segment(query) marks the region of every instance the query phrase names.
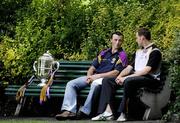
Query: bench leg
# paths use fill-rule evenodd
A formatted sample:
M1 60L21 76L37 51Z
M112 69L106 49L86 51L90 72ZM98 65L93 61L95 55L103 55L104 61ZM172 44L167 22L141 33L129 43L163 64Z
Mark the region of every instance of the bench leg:
M26 97L22 98L21 98L19 103L17 105L16 110L14 114L14 116L19 116L20 111L23 106L24 106L26 99Z
M143 118L143 120L148 120L149 119L149 115L151 111L151 108L147 108L145 111Z
M157 109L153 108L147 108L145 111L143 118L143 120L154 119L156 119L161 118L162 114L161 109L155 108Z

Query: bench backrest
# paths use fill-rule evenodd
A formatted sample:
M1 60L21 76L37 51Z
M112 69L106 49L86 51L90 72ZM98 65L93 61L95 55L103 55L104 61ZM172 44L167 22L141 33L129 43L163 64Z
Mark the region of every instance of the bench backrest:
M59 69L55 74L53 80L53 86L62 86L66 85L67 82L71 80L81 76L85 76L87 73L87 71L90 66L92 62L93 61L59 61L60 65ZM39 79L35 79L34 82L38 84L40 82Z
M90 66L92 62L93 61L59 61L60 65L59 70L55 73L53 83L50 90L50 96L62 96L64 95L65 87L68 81L69 81L76 78L81 76L85 76L87 73L87 71ZM27 87L25 94L25 96L39 96L40 92L42 87L37 86L40 82L41 81L37 78L35 78L30 86ZM8 95L16 95L17 90L19 89L21 85L10 85L6 88L5 89L5 94Z

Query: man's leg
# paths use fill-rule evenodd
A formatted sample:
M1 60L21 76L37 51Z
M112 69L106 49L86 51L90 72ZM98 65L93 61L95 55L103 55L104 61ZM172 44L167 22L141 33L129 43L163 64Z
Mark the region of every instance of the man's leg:
M133 77L127 78L124 82L124 91L123 96L118 112L121 113L125 114L126 113L126 109L127 101L129 98L132 98L136 96L137 94L137 90L140 88L144 87L148 87L155 88L157 85L158 87L159 81L143 76L139 76L137 77ZM117 121L121 121L120 119L122 118L118 118L119 120Z
M67 83L65 91L64 98L61 110L65 110L75 113L77 112L77 91L89 85L86 82L86 76L82 76L84 77L80 77L76 79L72 80L71 81Z
M115 82L115 78L104 78L102 82L102 87L101 92L99 105L98 110L98 114L100 114L104 112L107 106L107 104L110 104L110 107L111 109L113 113L115 109L113 105L114 103L114 96L117 86L117 84Z
M98 116L92 118L91 120L95 120L93 121L100 120L110 120L114 119L114 115L113 117L114 112L113 112L115 110L113 106L112 103L113 103L112 99L113 100L117 85L115 82L115 78L104 78L102 82L102 86L101 91L100 100L98 110L98 114L100 115L96 115ZM109 105L111 102L112 107ZM113 108L113 111L112 110L111 108L112 108Z
M84 104L85 105L81 107L80 111L87 115L89 115L91 111L92 101L93 95L96 87L102 84L102 82L103 78L99 78L99 79L94 80L91 85L89 93Z
M77 91L89 85L86 82L86 78L88 77L84 76L82 77L80 77L76 79L72 80L71 81L67 83L65 91L64 98L61 110L64 111L60 114L57 114L56 117L57 120L72 119L74 119L76 117L77 105Z

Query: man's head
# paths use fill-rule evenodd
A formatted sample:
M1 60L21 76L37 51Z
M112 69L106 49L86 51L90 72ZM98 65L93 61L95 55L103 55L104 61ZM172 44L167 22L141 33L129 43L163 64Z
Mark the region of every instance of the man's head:
M117 32L112 33L111 36L112 49L115 49L113 50L118 49L121 47L123 40L123 34L122 33L117 31Z
M137 31L136 36L136 40L139 46L144 46L144 44L146 41L150 41L151 39L151 32L146 28L141 28Z

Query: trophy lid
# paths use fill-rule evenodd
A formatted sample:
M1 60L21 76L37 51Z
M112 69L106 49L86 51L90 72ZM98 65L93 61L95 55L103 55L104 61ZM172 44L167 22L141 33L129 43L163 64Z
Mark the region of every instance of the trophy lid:
M48 50L47 52L43 54L44 55L40 57L40 59L53 60L54 60L50 52Z

